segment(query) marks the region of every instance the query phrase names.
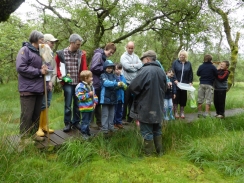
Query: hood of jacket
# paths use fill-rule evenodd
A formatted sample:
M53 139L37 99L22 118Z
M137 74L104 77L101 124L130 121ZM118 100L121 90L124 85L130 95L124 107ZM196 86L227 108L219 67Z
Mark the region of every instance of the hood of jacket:
M31 52L33 52L39 55L40 55L39 52L39 50L34 47L31 43L27 42L23 42L22 45L22 47L27 46Z
M115 68L115 64L110 60L106 60L103 65L103 67L104 71L105 71L107 67L113 67L114 70Z
M96 53L100 53L102 56L102 60L105 62L107 58L104 52L104 49L100 48L94 50L94 56Z

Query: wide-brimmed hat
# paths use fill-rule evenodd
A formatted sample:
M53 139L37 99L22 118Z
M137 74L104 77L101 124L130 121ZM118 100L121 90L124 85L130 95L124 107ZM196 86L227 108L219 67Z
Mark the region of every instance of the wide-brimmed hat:
M150 57L155 58L155 61L157 56L156 54L153 50L149 50L145 52L144 52L141 57L140 59L142 60L142 59L146 57Z

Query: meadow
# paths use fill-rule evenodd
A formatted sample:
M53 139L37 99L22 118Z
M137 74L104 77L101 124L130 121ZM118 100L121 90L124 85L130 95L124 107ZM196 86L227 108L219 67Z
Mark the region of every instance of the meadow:
M163 132L163 140L164 154L161 158L154 155L150 157L145 157L142 152L142 140L136 127L129 130L121 130L116 133L110 138L105 138L101 135L93 138L88 141L84 141L75 139L68 141L58 149L48 150L39 150L35 148L34 144L30 144L23 149L10 147L4 138L18 133L19 129L19 122L20 110L19 97L17 89L17 82L13 81L8 84L0 85L0 122L1 126L0 131L1 135L0 140L0 182L9 183L29 183L38 182L42 183L46 182L65 183L82 182L89 183L104 182L111 183L115 182L122 183L150 183L148 182L187 183L195 182L217 183L234 182L239 183L244 182L244 135L243 131L244 125L243 121L244 114L241 114L223 119L208 118L204 119L199 119L191 123L187 123L180 120L164 123ZM54 93L53 100L49 112L50 127L54 129L63 129L63 98L62 93ZM227 100L226 109L243 108L244 87L244 83L236 83L234 87L227 93ZM196 113L196 111L187 106L186 113ZM210 110L214 111L213 105Z

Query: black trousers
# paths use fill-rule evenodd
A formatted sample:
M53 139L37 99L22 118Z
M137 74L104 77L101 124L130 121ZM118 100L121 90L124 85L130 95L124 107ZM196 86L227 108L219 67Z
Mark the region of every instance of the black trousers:
M226 90L214 90L214 105L216 110L216 114L221 115L223 115L224 117L225 113L225 106L226 94Z
M187 98L187 91L185 90L177 89L177 92L176 97L177 98L173 99L173 104L179 104L181 106L185 107L186 106Z

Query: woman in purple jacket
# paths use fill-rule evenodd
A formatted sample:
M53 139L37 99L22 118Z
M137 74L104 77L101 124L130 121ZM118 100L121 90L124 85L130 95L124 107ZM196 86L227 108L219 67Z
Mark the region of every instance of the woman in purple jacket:
M35 30L30 33L29 42L24 42L23 47L19 50L16 61L16 69L18 73L18 88L20 95L21 112L20 123L20 133L21 137L25 137L32 136L34 140L41 141L45 139L34 134L38 128L40 114L41 112L41 106L43 97L44 89L44 82L43 75L45 75L47 71L47 66L42 64L42 59L39 53L39 44L44 44L44 37L42 33Z
M97 104L93 114L93 121L94 119L94 115L96 119L96 123L98 127L99 130L101 126L101 109L100 98L101 88L100 77L103 72L104 74L104 70L103 65L107 58L113 55L116 51L116 45L113 43L107 43L104 49L100 48L99 48L94 51L94 55L93 55L90 67L90 69L93 74L93 85L95 89L95 94L97 95L98 99L98 104Z

